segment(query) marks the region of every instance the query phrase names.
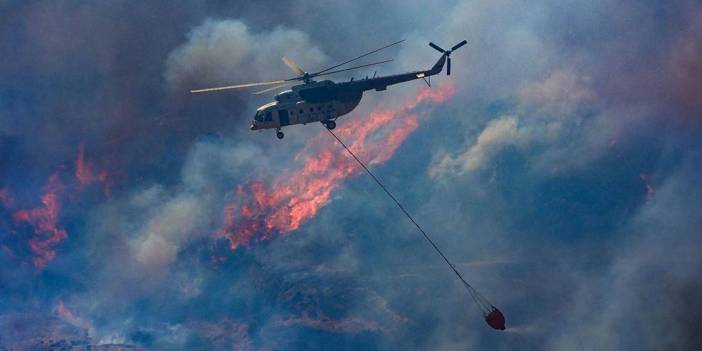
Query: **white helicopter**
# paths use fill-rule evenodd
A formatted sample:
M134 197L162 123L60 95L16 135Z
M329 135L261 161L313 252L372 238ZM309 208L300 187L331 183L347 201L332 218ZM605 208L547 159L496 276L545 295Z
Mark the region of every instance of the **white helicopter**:
M283 61L297 76L281 80L251 83L191 90L190 93L199 93L242 88L271 85L276 86L253 93L259 94L287 87L301 80L302 84L293 85L291 89L278 93L275 97L275 101L265 104L258 108L250 127L250 130L275 129L277 138L282 139L284 135L280 128L290 125L320 122L330 129L335 129L337 118L350 112L358 105L364 92L368 90L385 91L387 86L417 79L423 79L430 87L429 77L440 73L443 69L444 64L447 63L447 75L451 74L451 53L467 43L465 39L448 50L445 50L430 41L429 46L441 52L441 56L431 69L393 75L368 78L337 83L330 80L314 81L313 78L389 62L393 60L386 60L343 69L333 70L339 67L405 41L401 40L314 73L306 72L290 59L283 57Z

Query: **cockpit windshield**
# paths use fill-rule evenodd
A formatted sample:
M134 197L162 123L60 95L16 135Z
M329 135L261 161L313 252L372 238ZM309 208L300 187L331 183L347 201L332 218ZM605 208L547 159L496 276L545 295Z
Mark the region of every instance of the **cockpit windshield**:
M274 101L259 107L254 117L254 121L265 122L271 122L273 119L273 112L275 112L277 103L278 102Z
M254 120L261 122L271 122L272 120L272 113L270 109L268 110L261 110L257 111Z

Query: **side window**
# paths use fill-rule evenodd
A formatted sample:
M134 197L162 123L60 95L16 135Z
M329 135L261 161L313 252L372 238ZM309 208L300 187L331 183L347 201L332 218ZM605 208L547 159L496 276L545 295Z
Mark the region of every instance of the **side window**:
M265 121L272 121L272 114L270 111L266 113L265 117Z
M299 113L302 114L303 113L303 109L299 109Z

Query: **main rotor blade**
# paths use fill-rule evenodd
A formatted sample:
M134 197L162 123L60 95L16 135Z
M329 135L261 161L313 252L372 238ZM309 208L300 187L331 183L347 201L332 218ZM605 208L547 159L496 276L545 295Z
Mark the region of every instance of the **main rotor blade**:
M334 71L328 72L322 74L318 74L315 76L321 76L328 75L341 72L370 66L389 62L393 61L393 59L388 59L390 60L386 60L373 63L366 64L349 68Z
M252 93L255 95L259 95L267 92L272 91L289 86L293 84L294 83L286 83L282 84L272 87L259 91Z
M305 71L298 66L295 62L288 58L284 56L282 59L283 61L292 71L301 76L305 74Z
M344 62L330 67L312 74L312 76L316 76L338 67L359 59L379 51L390 47L406 41L403 39L380 48L369 52L355 58L348 60ZM330 73L325 73L328 74Z
M191 93L197 93L223 90L234 89L250 87L266 85L277 84L283 83L293 79L289 79L287 80L283 80L263 82L250 83L235 85L216 87L190 90Z
M467 43L467 40L464 40L462 41L451 48L451 51L453 51L459 48Z
M435 49L442 53L443 53L446 51L437 45L431 42L430 41L429 46L430 46Z

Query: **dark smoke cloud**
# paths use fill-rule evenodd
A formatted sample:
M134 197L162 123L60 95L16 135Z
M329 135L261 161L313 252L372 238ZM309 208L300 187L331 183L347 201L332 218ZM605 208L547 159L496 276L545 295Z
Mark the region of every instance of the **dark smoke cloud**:
M443 1L433 5L405 1L346 3L304 1L284 5L277 2L227 3L124 1L82 4L60 2L7 2L0 6L0 189L0 241L0 311L3 324L39 319L47 325L36 335L95 344L126 343L153 349L495 349L499 350L662 349L700 349L699 260L701 194L695 177L700 173L700 123L702 7L694 1L593 2ZM431 113L387 163L373 167L477 288L507 314L508 333L489 331L464 290L409 223L369 180L360 176L341 185L313 219L294 232L233 251L213 234L222 225L224 205L236 195L236 186L254 180L271 180L300 165L292 157L321 127L291 127L283 144L268 134L246 130L254 109L271 97L250 97L250 91L191 96L189 88L290 76L279 57L285 55L311 71L400 38L408 39L401 48L385 54L398 60L377 70L382 74L431 66L437 56L426 41L447 47L464 38L470 43L452 55L456 95ZM66 186L59 223L69 237L55 248L58 256L42 271L31 265L30 227L18 227L11 218L16 210L37 207L49 175L58 173ZM359 118L375 107L400 105L422 81L367 95L358 110L346 118ZM95 174L105 170L112 191L107 195L100 180L81 189L74 174L80 145ZM0 345L28 345L27 333L3 334Z

